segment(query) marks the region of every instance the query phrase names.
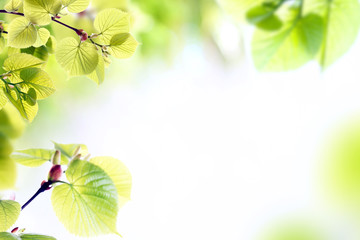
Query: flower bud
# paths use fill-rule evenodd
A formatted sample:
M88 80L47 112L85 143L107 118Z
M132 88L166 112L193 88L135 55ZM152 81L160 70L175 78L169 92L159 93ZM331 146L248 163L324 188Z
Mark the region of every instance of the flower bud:
M46 183L48 182L44 180L43 180L41 184L42 187L45 183ZM51 186L50 186L46 188L46 190L50 190L51 188Z
M53 165L60 165L61 159L61 152L58 150L57 149L52 157L52 160L51 161Z
M13 234L17 232L19 229L20 228L16 227L12 230L11 229L11 233L13 233Z
M62 170L61 165L53 165L49 172L48 177L48 181L56 181L60 179L62 174Z
M80 144L75 150L73 154L73 156L75 156L79 154L81 149L81 148Z

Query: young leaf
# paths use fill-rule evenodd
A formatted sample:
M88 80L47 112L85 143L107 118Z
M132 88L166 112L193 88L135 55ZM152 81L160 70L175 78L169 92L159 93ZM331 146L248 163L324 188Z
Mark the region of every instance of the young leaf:
M70 233L80 236L88 237L111 233L117 233L116 228L116 223L118 208L118 203L116 187L109 176L99 167L86 161L80 160L73 160L66 172L66 176L70 184L62 184L55 187L52 193L51 199L54 210L59 219Z
M16 179L16 167L15 162L11 159L7 157L1 157L0 160L0 189L10 189L14 187Z
M42 149L27 149L25 150L18 150L10 156L16 161L16 162L22 165L30 167L37 167L42 165L46 162L50 161L51 158L54 153L54 150Z
M4 37L0 37L0 53L2 53L6 47L5 38Z
M118 34L112 37L109 45L109 53L115 57L120 58L127 58L131 57L134 53L138 45L138 42L128 33L121 33L123 34Z
M100 84L104 81L105 75L105 66L104 59L101 53L101 51L99 51L100 53L98 55L99 60L98 64L93 72L86 76L89 78L99 85Z
M9 0L7 4L4 7L4 9L8 12L15 12L19 10L19 9L22 5L22 0Z
M360 26L360 6L358 0L334 0L330 1L326 0L315 0L309 1L305 4L307 11L317 13L324 17L324 37L322 43L321 49L318 56L318 60L321 66L325 68L332 64L348 50L357 37Z
M22 90L26 91L29 89L33 88L35 91L38 99L40 100L48 97L55 92L55 88L53 83L48 74L44 71L38 68L27 68L29 69L25 69L20 72L20 78L24 81L20 83Z
M37 33L37 37L36 41L33 45L35 48L36 46L36 48L46 44L50 36L50 32L45 28L41 28L39 29L38 29Z
M73 38L69 37L64 39L59 43L57 48L55 54L57 60L64 69L68 71L70 75L85 75L89 74L94 71L98 63L98 54L96 49L94 45L90 43L86 42L80 42Z
M13 54L4 61L4 63L3 67L6 71L14 73L14 72L18 72L25 69L29 68L38 67L45 62L31 55L23 53L15 53L17 54Z
M34 105L33 106L28 103L18 94L13 90L8 89L4 90L4 91L7 97L10 101L18 110L22 116L30 122L32 122L37 113L38 109L38 105L37 103Z
M105 9L98 14L95 19L94 24L95 29L97 30L100 35L98 38L101 44L109 44L112 37L113 36L120 33L128 33L130 30L130 16L129 14L117 9Z
M61 165L65 165L68 164L69 160L71 160L76 151L80 146L80 151L79 153L83 156L87 155L88 153L88 149L86 145L82 144L61 144L54 142L53 141L55 149L60 151L61 153Z
M21 240L21 238L14 234L7 232L0 232L0 239L3 240Z
M0 231L5 231L7 230L15 223L19 216L20 215L21 207L19 203L15 201L9 200L0 200Z
M12 21L9 26L8 33L9 31L8 41L8 45L12 47L19 48L26 48L32 46L35 42L37 38L37 31L34 25L29 22L25 17L19 17L12 20Z
M272 32L257 29L253 37L252 44L252 53L255 65L258 70L269 71L285 71L294 69L300 67L315 56L319 49L321 44L322 38L323 23L321 17L314 14L310 14L300 18L298 9L291 9L285 16L284 25L278 31Z
M33 23L39 25L46 25L50 23L52 15L54 16L60 12L61 8L61 4L60 0L24 0L24 13L27 18Z
M83 11L88 7L90 0L61 0L63 5L68 8L68 11L74 13L78 13Z
M107 174L111 178L115 185L118 193L119 201L119 207L123 206L126 202L130 200L132 183L132 179L131 174L127 167L119 160L112 157L95 157L91 159L90 158L90 162L102 168Z
M56 240L56 238L50 236L35 234L23 234L19 235L20 239L23 240Z

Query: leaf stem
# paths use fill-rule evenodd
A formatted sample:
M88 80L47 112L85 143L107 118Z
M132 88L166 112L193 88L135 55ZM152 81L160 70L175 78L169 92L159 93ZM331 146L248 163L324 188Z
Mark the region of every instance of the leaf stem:
M49 187L54 183L51 181L46 181L48 182L44 182L34 195L21 207L21 211L22 210L35 199L38 195L47 190L49 190Z

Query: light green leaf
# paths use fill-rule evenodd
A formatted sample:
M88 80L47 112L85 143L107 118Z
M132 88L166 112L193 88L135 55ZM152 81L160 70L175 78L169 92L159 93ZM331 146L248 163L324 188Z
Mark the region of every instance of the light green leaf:
M14 234L7 232L0 232L0 240L21 240L21 238Z
M53 53L55 52L56 46L57 41L56 40L54 36L50 36L46 44L46 48L48 49L48 52Z
M0 90L0 109L4 109L3 108L8 102L8 100L4 92L2 91L4 90Z
M10 138L17 138L22 135L23 131L25 127L25 124L21 116L14 106L11 104L7 104L1 109L0 114L0 132L4 134L6 136ZM6 100L7 101L8 101L4 93L0 90L1 92L0 96L5 96Z
M39 30L38 28L37 35L37 39L35 43L32 45L35 47L39 47L46 44L50 36L50 32L45 28L40 28Z
M123 34L118 34L112 37L110 43L109 49L109 53L115 57L120 58L127 58L131 57L134 53L138 45L138 43L134 38L133 36L128 33L121 33Z
M22 234L19 236L21 239L22 240L56 240L56 238L49 236L42 235L36 234Z
M51 198L54 210L59 219L70 233L80 236L88 237L111 233L117 233L116 228L116 223L118 208L118 203L116 187L108 175L99 167L86 161L80 160L73 160L66 172L66 176L70 184L62 184L55 187Z
M20 204L18 202L10 200L0 200L0 231L5 231L9 229L17 220L20 214L21 208Z
M54 142L53 141L55 149L60 151L61 153L61 164L64 165L68 164L69 160L71 160L79 146L80 146L80 150L79 152L82 156L86 156L89 153L88 150L87 146L83 144L61 144Z
M21 53L26 53L38 58L44 61L45 63L48 60L49 56L49 52L47 47L43 45L39 47L33 47L33 46L28 48L22 49L21 48Z
M21 53L15 53L17 54L13 54L7 58L4 62L3 69L9 72L16 72L29 68L38 67L44 63L43 61L29 54Z
M15 90L5 89L4 92L10 101L18 110L22 116L30 122L32 122L37 113L38 109L38 105L37 103L34 105L33 106L28 103L17 94L16 94Z
M321 17L311 14L299 18L299 9L290 9L283 16L283 26L277 31L271 32L257 29L254 34L252 44L252 54L255 65L258 70L269 71L283 71L295 69L301 66L313 58L317 53L321 45L323 24Z
M123 206L126 202L130 200L132 183L132 177L130 172L126 166L119 160L112 157L95 157L91 159L90 158L90 162L102 168L113 181L117 189L119 200L119 207Z
M8 12L17 12L22 5L22 0L9 0L7 4L4 7L4 9Z
M8 32L9 32L8 41L8 45L12 47L19 48L26 48L32 46L35 42L37 38L37 31L34 25L29 22L25 17L18 17L10 22Z
M41 100L48 97L55 92L55 89L54 84L50 78L50 76L44 71L38 68L27 68L29 69L22 70L20 73L20 77L23 81L20 85L22 89L22 90L26 91L31 88L35 89L37 95L37 99Z
M356 39L357 38L360 26L360 6L358 0L334 0L330 1L326 0L314 0L310 1L305 1L305 11L317 13L323 17L324 21L324 36L321 48L321 50L318 55L318 61L324 69L333 63L346 52L347 52Z
M88 7L90 0L61 0L63 5L67 7L69 11L70 12L74 13L78 13L83 11Z
M105 65L103 57L100 50L100 52L98 56L99 60L98 64L93 72L86 76L88 77L92 80L99 85L100 84L104 81L105 75Z
M130 15L127 13L117 9L111 8L110 9L106 9L100 12L96 17L94 22L94 26L100 35L96 40L99 39L100 43L103 44L109 44L112 37L117 34L122 33L128 33L130 30Z
M15 161L7 157L1 157L0 160L0 189L10 189L14 187L16 180L16 166Z
M96 49L94 45L90 43L86 42L79 42L75 39L71 37L64 39L60 41L56 50L55 55L57 60L64 69L68 71L70 75L85 75L89 74L94 71L98 63L98 54Z
M54 150L42 149L28 149L24 150L18 150L10 156L16 161L16 162L22 165L30 167L37 167L42 165L46 162L48 162L51 160L53 153L54 155Z
M27 18L33 23L39 25L45 25L49 24L52 20L51 19L52 16L54 16L60 12L61 8L61 4L60 0L24 0L24 13Z

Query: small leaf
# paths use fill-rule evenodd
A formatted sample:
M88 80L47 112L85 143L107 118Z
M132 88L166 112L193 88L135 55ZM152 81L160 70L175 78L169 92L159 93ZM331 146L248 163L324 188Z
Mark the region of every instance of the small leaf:
M51 21L51 17L54 16L60 12L61 8L61 4L60 0L24 0L24 13L26 17L27 18L33 23L41 26L49 24Z
M66 176L70 184L62 184L55 187L51 198L54 210L59 219L70 233L80 236L88 237L111 233L117 233L116 228L116 223L118 208L118 203L116 187L108 175L99 167L86 161L80 160L73 160L66 172Z
M0 232L0 239L3 240L21 240L21 238L14 234L7 232Z
M30 122L32 122L37 113L38 109L38 105L37 103L34 105L33 106L29 104L21 98L21 96L17 94L16 93L14 90L6 89L4 91L7 97L10 101L18 110L22 116Z
M130 16L129 14L117 9L111 8L110 9L106 9L100 12L96 17L94 22L94 26L100 35L98 38L101 44L109 44L112 37L117 34L122 33L128 33L130 30Z
M50 236L35 234L22 234L18 236L22 239L20 240L56 240L56 238Z
M9 229L15 223L19 216L20 215L21 207L19 203L15 201L9 200L0 200L0 231L5 231Z
M37 34L37 38L36 42L32 45L35 47L36 47L36 48L46 44L50 36L50 32L45 28L40 28L39 30L38 28Z
M98 63L98 54L96 49L94 45L90 43L86 42L79 42L73 38L69 37L64 39L59 43L57 48L55 54L57 60L64 69L68 71L70 75L85 75L89 74L94 71Z
M134 53L138 45L138 42L128 33L121 33L123 34L118 34L112 37L110 43L109 49L109 53L115 57L120 58L127 58L131 57Z
M26 48L32 46L35 42L37 38L37 31L34 25L29 22L25 17L19 17L12 20L12 21L9 26L8 33L9 31L8 41L8 45L12 47L19 48Z
M78 13L83 11L88 7L90 0L61 0L63 5L68 8L68 11L74 13Z
M55 52L56 47L56 43L57 43L55 38L54 36L50 36L46 44L46 46L48 50L48 52L53 53Z
M22 90L26 91L32 88L33 88L36 93L38 99L40 100L48 97L55 92L55 88L53 83L48 74L44 71L38 68L27 68L29 69L22 70L20 73L20 77L23 81L20 85L22 89Z
M36 104L37 100L36 92L34 88L29 88L26 96L26 101L29 105L34 106Z
M17 12L22 5L22 0L9 0L7 4L4 7L4 9L8 12Z
M29 68L38 67L45 62L29 54L21 53L15 53L17 54L13 54L4 61L4 65L3 66L4 70L8 71L9 72L16 72Z
M79 152L82 156L86 156L89 153L88 150L87 146L83 144L61 144L54 142L53 141L55 149L60 151L61 153L61 165L65 165L68 164L69 160L71 160L74 155L76 150L80 147L80 152Z
M119 200L119 207L123 206L126 202L130 200L132 183L132 179L131 174L127 167L119 160L112 157L95 157L91 159L90 158L90 162L102 168L113 181L117 189Z
M16 162L22 165L30 167L38 167L42 165L46 162L50 161L51 158L54 153L54 150L42 149L27 149L25 150L18 150L10 156L16 161Z

